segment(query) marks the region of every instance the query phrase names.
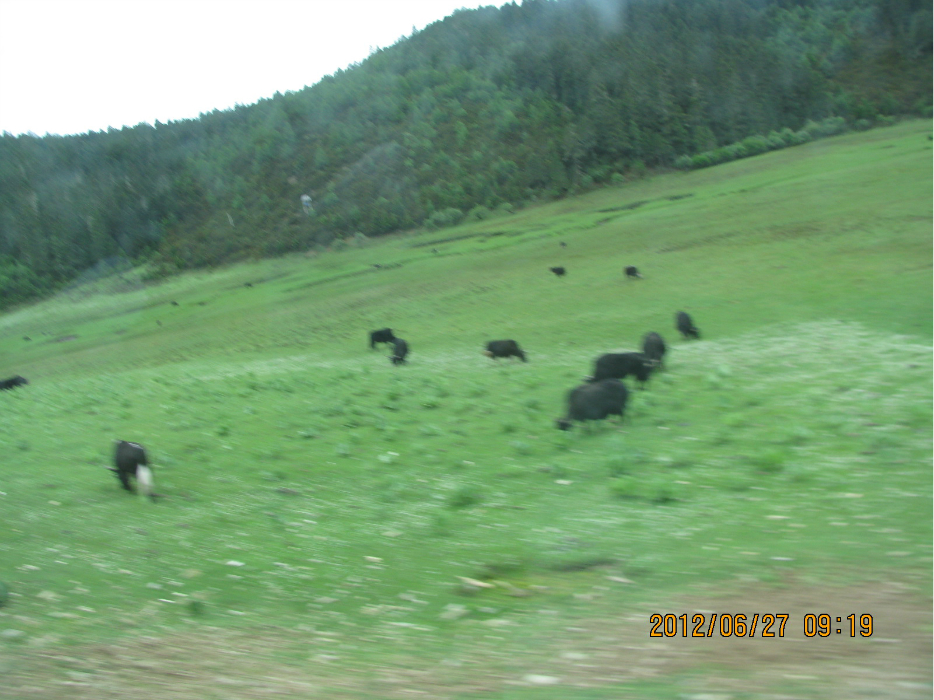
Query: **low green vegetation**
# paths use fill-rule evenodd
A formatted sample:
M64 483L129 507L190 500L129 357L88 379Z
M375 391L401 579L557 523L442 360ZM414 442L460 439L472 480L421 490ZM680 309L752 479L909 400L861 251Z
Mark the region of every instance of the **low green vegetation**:
M270 659L289 667L326 663L335 677L393 664L399 654L430 664L482 660L473 673L515 674L591 619L623 619L659 602L745 587L836 586L891 580L929 592L931 567L931 124L917 121L824 140L704 170L666 175L564 201L465 222L456 228L363 242L338 252L288 257L145 284L130 270L0 317L0 376L23 375L32 383L0 395L0 502L5 526L0 538L0 628L9 677L22 680L35 649L57 650L148 635L282 633ZM668 367L632 396L625 420L556 431L567 391L581 381L600 352L635 349L651 329L669 341ZM127 495L107 470L116 438L142 442L155 465L157 505ZM675 675L630 685L607 682L574 697L667 696L695 684ZM388 349L369 350L367 332L388 325L413 348L406 366L392 367ZM486 340L514 337L529 355L529 362L487 360L480 352ZM681 342L672 325L680 309L691 312L704 340ZM534 687L502 698L570 697ZM624 280L626 264L637 264L646 279ZM344 697L389 697L376 686ZM558 279L547 268L560 263L569 273ZM67 668L95 679L94 668ZM309 649L310 637L331 641Z

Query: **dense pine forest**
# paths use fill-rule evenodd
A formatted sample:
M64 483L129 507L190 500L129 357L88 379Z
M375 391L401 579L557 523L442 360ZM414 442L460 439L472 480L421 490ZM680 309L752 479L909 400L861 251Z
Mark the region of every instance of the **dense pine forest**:
M0 140L0 305L9 306L62 287L102 261L118 258L145 265L149 275L324 246L355 244L369 237L419 226L435 227L502 214L524 204L636 178L757 135L774 144L778 135L830 119L860 129L904 114L931 115L932 5L923 0L527 0L498 8L460 11L305 89L190 120L63 137L4 134Z

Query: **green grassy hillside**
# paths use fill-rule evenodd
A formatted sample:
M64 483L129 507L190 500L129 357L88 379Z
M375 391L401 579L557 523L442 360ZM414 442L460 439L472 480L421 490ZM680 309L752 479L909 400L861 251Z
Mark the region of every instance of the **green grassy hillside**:
M931 476L931 124L917 121L801 146L697 172L672 174L440 232L398 236L339 252L290 257L142 286L133 275L102 280L0 318L0 376L25 375L31 385L0 395L0 500L6 530L0 535L0 638L10 697L118 697L134 686L161 698L313 697L393 697L618 698L724 691L737 698L789 691L797 697L930 696ZM651 329L670 344L668 367L632 396L626 419L564 433L553 428L567 395L604 351L635 349ZM750 641L650 640L650 613L790 613L789 636L828 653L803 653L793 639L775 640L771 657ZM115 438L143 442L156 466L157 505L126 495L107 470ZM824 640L800 637L803 613L874 614L874 637ZM410 364L395 368L367 343L367 331L389 325L411 344ZM491 361L480 354L487 339L516 338L531 362ZM673 314L691 312L704 340L684 343L673 329ZM646 279L625 281L626 264L637 264ZM897 658L878 639L902 639ZM547 272L551 264L569 269L564 279Z

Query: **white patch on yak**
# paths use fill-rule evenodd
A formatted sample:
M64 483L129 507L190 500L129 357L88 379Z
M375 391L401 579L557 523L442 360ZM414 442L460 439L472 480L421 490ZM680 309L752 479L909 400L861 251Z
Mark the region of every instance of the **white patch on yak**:
M138 464L136 474L139 493L144 496L151 496L153 492L153 478L152 471L146 466Z

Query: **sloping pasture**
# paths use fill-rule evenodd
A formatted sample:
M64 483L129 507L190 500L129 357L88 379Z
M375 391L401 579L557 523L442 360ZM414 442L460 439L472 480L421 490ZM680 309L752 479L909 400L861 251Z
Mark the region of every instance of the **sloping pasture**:
M109 294L82 288L0 318L0 375L23 374L31 385L0 395L0 504L5 530L0 538L2 667L10 697L121 697L129 687L146 687L154 697L391 697L616 698L726 691L742 698L786 691L788 671L797 697L841 697L893 687L904 697L930 696L930 659L931 481L931 124L910 121L897 127L835 138L703 171L665 175L447 230L395 236L357 248L251 263ZM553 428L567 394L603 351L634 349L651 329L669 341L668 367L632 396L625 420L561 432ZM713 643L678 647L648 638L650 613L765 612L770 601L791 611L797 639L776 640L772 657L738 643L725 661ZM106 467L116 438L140 441L149 449L162 499L151 505L121 491ZM799 654L805 612L875 615L873 638L835 641L831 655ZM397 367L367 345L367 331L389 325L412 346L409 365ZM487 339L518 339L531 362L491 361L479 354ZM704 339L681 342L672 325L681 308L693 314ZM899 662L879 639L904 641ZM645 280L624 280L626 264L639 265ZM569 270L563 279L547 272L558 263Z

